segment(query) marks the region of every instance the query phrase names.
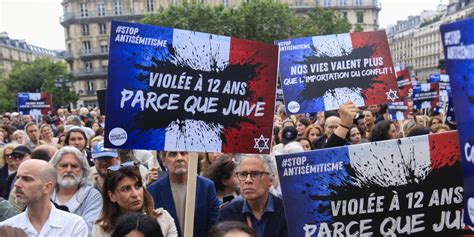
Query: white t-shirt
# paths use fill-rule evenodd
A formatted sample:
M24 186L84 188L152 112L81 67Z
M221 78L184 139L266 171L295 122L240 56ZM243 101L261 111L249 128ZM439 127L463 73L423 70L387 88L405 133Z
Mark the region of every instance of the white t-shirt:
M79 216L57 209L51 202L51 210L49 216L47 220L44 224L39 233L38 233L31 223L27 214L28 212L28 208L23 212L15 216L0 223L1 226L6 225L15 227L23 229L29 237L36 237L59 236L82 237L86 237L89 235L87 226L84 220Z

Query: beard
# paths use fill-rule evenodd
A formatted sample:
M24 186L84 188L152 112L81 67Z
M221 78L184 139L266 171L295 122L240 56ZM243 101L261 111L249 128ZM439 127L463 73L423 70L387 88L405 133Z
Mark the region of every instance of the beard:
M58 181L57 181L60 188L69 188L78 187L79 183L81 182L82 174L78 176L77 177L72 174L64 174L64 175L60 177L58 175Z

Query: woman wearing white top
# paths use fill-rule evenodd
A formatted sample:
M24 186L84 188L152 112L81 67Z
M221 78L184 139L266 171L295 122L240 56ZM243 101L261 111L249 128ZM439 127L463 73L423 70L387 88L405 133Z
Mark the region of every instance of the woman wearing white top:
M173 237L178 235L174 220L168 212L162 208L154 209L154 203L152 197L143 186L142 180L137 166L132 162L127 162L120 165L114 165L109 167L107 176L105 177L102 189L103 203L102 213L94 226L92 232L92 236L101 237L109 237L112 233L121 217L125 214L132 212L141 212L157 220L164 237Z

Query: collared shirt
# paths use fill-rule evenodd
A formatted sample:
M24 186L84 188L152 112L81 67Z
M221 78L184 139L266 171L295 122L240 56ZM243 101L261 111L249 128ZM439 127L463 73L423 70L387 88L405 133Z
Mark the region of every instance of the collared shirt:
M59 210L51 203L51 210L49 216L47 220L42 227L39 234L31 223L27 214L28 212L28 208L23 212L15 216L0 223L0 225L7 225L20 228L24 230L29 237L63 236L80 237L84 237L88 236L88 231L87 226L84 220L80 217L76 215L66 212Z
M253 212L245 199L242 209L242 213L246 216L249 216L250 220L251 220L252 228L256 231L257 237L263 237L265 233L264 233L268 220L268 216L269 214L274 212L274 202L272 196L269 194L263 215L262 215L260 220L258 221L253 214Z

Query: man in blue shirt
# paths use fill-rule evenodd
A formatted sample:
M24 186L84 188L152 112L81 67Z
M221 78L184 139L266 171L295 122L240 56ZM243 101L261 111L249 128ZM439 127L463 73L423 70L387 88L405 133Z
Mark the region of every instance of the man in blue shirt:
M242 198L238 198L234 200L229 204L220 210L218 218L218 222L225 221L240 221L245 223L256 231L258 237L269 236L280 236L284 237L288 236L288 230L282 200L269 192L274 179L274 168L273 163L268 156L251 155L244 157L238 167L237 176L240 182L240 187Z

